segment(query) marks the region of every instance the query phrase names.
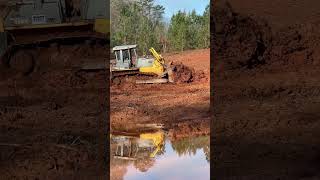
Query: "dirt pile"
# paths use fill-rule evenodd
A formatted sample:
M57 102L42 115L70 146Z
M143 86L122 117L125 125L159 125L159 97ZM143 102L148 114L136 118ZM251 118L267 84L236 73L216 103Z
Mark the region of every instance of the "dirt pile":
M213 48L216 56L216 70L222 70L220 71L244 68L250 69L259 65L267 64L299 66L305 64L310 64L314 65L319 64L320 60L319 55L319 43L320 37L318 32L319 26L316 22L293 25L279 29L278 31L274 32L269 23L264 19L258 17L245 15L236 13L227 1L219 0L221 1L215 1L215 10L213 13L213 25L215 30L213 34L214 40Z
M221 0L219 1L215 1L213 6L216 8L213 11L213 26L215 30L212 34L214 39L213 42L213 47L216 58L218 60L223 58L225 62L221 64L226 69L232 69L244 67L251 68L255 66L260 64L264 64L268 61L272 43L272 36L270 28L265 20L252 17L245 16L234 12L230 4L226 1Z
M181 83L188 83L192 82L193 76L193 70L187 66L183 65L182 62L173 62L171 65L172 70L173 72L172 77L173 75L174 82Z
M181 62L177 61L178 62L173 62L171 63L171 67L173 71L173 78L176 83L183 83L200 82L204 82L208 81L208 78L203 70L195 70L195 69L185 65Z
M311 23L303 24L290 26L282 29L275 34L271 56L271 63L274 63L284 65L298 66L310 64L314 65L318 65L320 61L319 52L320 36L318 30L320 26L317 24Z

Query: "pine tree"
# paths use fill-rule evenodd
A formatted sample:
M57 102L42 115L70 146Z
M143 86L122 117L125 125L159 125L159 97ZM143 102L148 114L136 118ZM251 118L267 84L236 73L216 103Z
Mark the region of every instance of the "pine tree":
M210 16L209 4L202 15L198 15L195 10L188 13L183 11L179 11L171 17L170 25L166 25L163 21L163 17L165 10L163 6L155 4L154 0L111 0L111 46L130 44L138 44L138 51L142 54L146 54L149 48L153 47L159 51L164 51L168 50L173 51L183 51L188 49L207 48L210 46L210 30L209 26Z

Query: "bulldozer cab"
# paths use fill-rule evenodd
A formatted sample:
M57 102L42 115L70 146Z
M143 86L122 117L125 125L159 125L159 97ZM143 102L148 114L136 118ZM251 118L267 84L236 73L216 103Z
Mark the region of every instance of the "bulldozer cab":
M114 54L115 52L116 62L116 68L121 69L130 69L136 67L137 59L137 54L136 49L137 45L125 45L121 46L115 46L113 49Z

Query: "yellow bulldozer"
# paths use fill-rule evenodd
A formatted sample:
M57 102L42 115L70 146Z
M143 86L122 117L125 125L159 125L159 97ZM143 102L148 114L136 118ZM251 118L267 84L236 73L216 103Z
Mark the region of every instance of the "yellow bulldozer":
M74 46L91 45L96 45L103 48L109 45L109 28L110 24L109 15L109 0L9 0L4 4L0 4L0 64L19 73L28 74L33 73L38 60L38 55L37 50L54 46L58 47L64 45ZM90 61L76 64L79 68L98 69L105 69L101 62L97 66L89 65Z
M172 70L170 66L164 59L154 48L148 49L153 56L153 58L139 58L137 55L137 45L123 45L121 46L116 46L112 49L114 53L116 59L111 62L110 75L111 73L111 81L121 81L118 77L133 75L146 75L150 77L156 76L156 78L139 80L136 80L136 83L140 84L143 83L170 83L174 82L172 75Z

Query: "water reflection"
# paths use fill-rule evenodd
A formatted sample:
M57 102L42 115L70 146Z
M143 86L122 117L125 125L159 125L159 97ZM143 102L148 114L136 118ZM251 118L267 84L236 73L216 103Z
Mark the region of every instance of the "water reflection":
M210 137L208 136L189 137L176 140L170 139L165 131L159 130L151 132L135 133L119 132L111 135L111 151L110 155L111 167L110 171L112 180L123 179L135 179L139 180L148 179L210 179L209 175L210 159Z
M209 164L210 162L210 145L209 141L210 141L209 136L200 136L196 137L189 137L181 139L177 141L173 141L171 142L173 150L180 156L188 155L192 156L196 155L197 151L197 150L202 149L204 153L206 159Z
M120 134L116 135L112 134L111 137L111 143L113 143L117 146L114 152L114 158L131 160L135 160L155 157L155 155L160 154L162 154L164 143L164 133L160 131L159 132L149 133L144 133L136 135L137 134Z

